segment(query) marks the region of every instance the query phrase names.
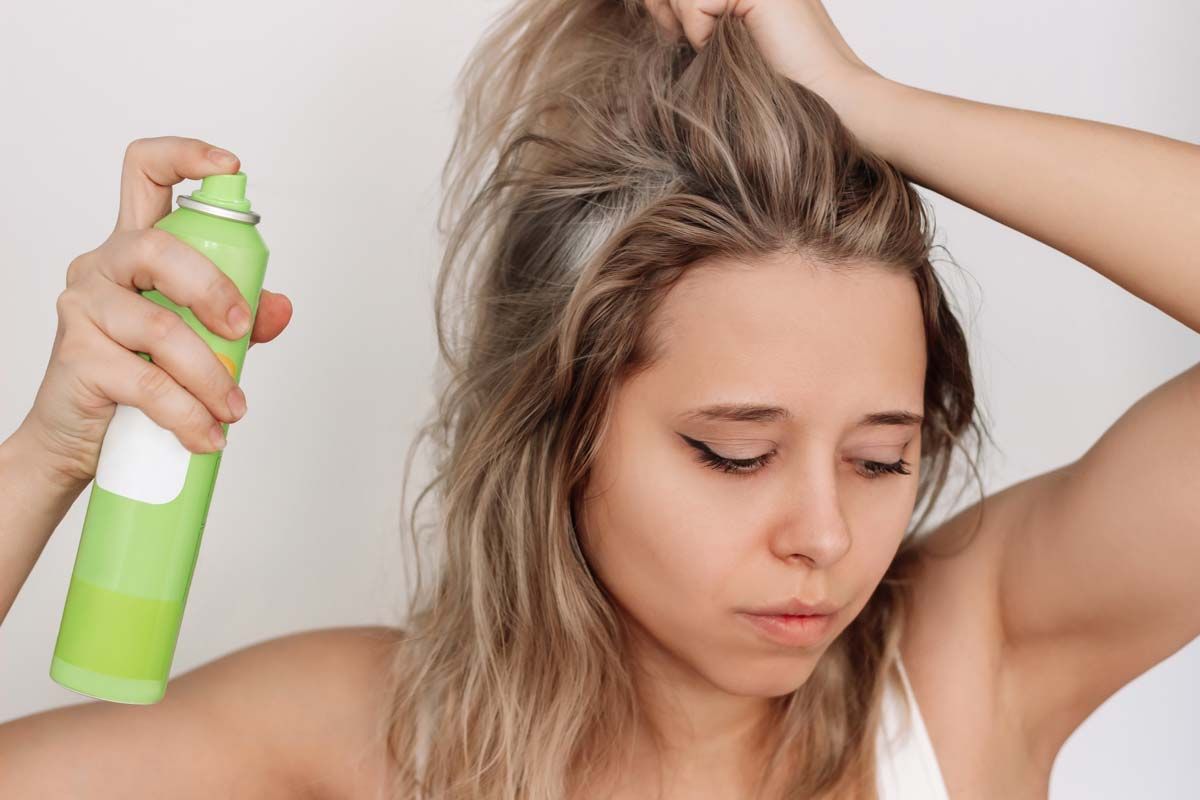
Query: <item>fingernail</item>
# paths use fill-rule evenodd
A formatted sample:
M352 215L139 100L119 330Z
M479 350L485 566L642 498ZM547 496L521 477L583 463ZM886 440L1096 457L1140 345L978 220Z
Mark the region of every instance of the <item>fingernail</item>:
M246 333L249 321L249 314L241 305L235 305L230 308L227 314L228 321L231 328L239 338Z
M228 406L231 412L235 417L239 418L246 412L246 403L244 395L240 388L235 386L228 394L227 399Z
M226 439L220 424L216 423L211 430L210 438L214 446L218 449L223 449L226 445Z
M228 151L217 148L211 148L208 154L209 159L215 163L222 166L230 166L238 159L235 155Z

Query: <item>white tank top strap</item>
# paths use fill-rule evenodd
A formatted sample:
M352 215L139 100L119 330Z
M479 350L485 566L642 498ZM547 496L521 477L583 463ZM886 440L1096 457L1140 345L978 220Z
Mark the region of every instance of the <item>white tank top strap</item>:
M897 664L903 691L898 693L889 680L886 685L883 701L881 725L876 742L878 800L949 800L949 795L926 727L902 661L897 657Z

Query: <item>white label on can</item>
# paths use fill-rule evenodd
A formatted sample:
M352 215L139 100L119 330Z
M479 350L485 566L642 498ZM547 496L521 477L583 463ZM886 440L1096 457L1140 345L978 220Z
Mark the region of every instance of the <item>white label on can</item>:
M108 427L101 447L95 479L97 485L109 492L146 503L159 504L170 502L180 494L184 485L192 452L182 445L174 433L160 426L137 407L117 403L114 415Z

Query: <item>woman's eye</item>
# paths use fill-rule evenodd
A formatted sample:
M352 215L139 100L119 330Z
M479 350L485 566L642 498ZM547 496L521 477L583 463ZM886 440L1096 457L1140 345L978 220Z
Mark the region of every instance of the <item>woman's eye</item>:
M757 457L745 459L732 459L720 456L705 448L699 451L698 455L701 463L726 473L745 474L756 472L772 459L773 453L767 453Z
M679 435L697 451L697 460L704 465L726 473L739 474L749 474L757 471L770 461L775 452L769 452L753 458L733 459L722 456L714 452L704 443L682 434Z
M912 473L906 468L910 465L903 458L898 461L893 463L884 463L872 461L860 461L864 469L864 477L872 479L891 473L907 475Z
M714 453L705 443L680 434L697 452L697 460L706 466L727 473L746 475L756 472L769 463L775 454L774 451L753 458L733 459ZM890 463L859 459L857 463L861 464L859 474L868 479L875 479L890 474L898 474L907 475L912 473L908 470L909 463L903 459Z

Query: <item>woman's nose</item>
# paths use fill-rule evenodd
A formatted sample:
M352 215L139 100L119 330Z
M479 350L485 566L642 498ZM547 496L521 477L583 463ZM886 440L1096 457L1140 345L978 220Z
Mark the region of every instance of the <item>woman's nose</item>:
M851 544L850 532L839 499L836 478L832 473L816 476L811 471L804 485L795 485L778 519L778 523L772 533L770 547L779 558L793 561L799 559L807 561L815 568L825 568L835 563L845 555Z

